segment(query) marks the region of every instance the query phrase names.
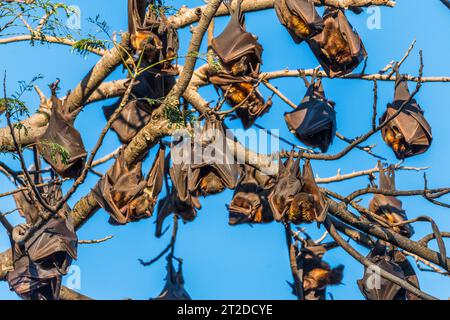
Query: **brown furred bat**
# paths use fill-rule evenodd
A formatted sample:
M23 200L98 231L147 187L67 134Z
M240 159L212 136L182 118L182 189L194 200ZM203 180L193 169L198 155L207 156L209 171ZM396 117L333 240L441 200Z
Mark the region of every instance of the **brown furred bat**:
M244 165L244 168L235 190L232 201L228 207L229 215L229 225L235 225L245 223L267 223L273 221L273 216L267 199L270 189L266 186L273 184L273 179L258 172L253 168L248 165Z
M410 103L404 107L398 115L385 126L381 130L382 136L384 140L392 149L398 159L402 159L424 153L428 150L432 142L432 133L431 128L424 116L424 112L414 98ZM394 102L388 105L387 109L380 119L381 124L388 118L397 112L406 101L408 101L411 95L408 89L407 80L399 72L398 68L396 68L397 76L395 88L395 95Z
M221 88L222 92L226 93L225 98L228 104L233 107L242 104L240 108L237 109L236 113L243 123L244 128L249 128L254 122L259 117L268 111L272 104L270 99L266 102L259 91L253 86L257 83L260 67L262 60L261 56L263 50L256 37L245 30L245 19L241 9L241 4L242 0L237 0L236 10L231 13L231 18L225 30L211 41L211 49L218 59L218 64L220 64L220 70L212 73L209 77L210 82L215 86ZM224 2L228 7L229 11L231 12L230 3ZM217 69L212 66L211 69Z
M145 60L150 64L154 64L159 62L158 68L168 72L176 72L171 63L176 57L179 46L178 34L176 29L170 23L165 15L162 7L153 0L150 1L144 0L128 0L128 27L131 38L131 44L138 54L143 52ZM148 7L147 2L150 2Z
M336 131L336 113L334 109L334 103L326 99L324 93L321 79L314 81L314 78L304 98L298 107L293 111L285 113L285 121L290 131L302 142L306 145L313 148L320 148L321 152L326 152L333 141Z
M175 214L182 218L183 222L192 221L196 218L197 214L197 210L201 208L198 198L193 196L189 196L189 200L185 201L180 200L176 191L177 190L172 189L165 197L158 201L157 211L156 226L155 236L159 238L163 233L163 225L165 218L172 214Z
M304 300L326 300L326 288L331 285L338 285L342 283L343 277L344 265L339 265L332 269L329 264L323 260L323 255L328 251L338 246L334 242L319 244L314 243L311 239L306 239L297 258L297 265L299 269L299 273L302 278Z
M324 26L323 20L317 12L313 0L276 0L274 4L277 16L280 21L287 29L295 43L299 43L314 36L322 31Z
M83 170L87 154L80 134L74 126L74 114L70 112L64 102L59 99L53 91L51 99L52 109L47 129L39 140L38 148L41 155L62 178L77 178Z
M401 251L389 248L384 245L377 243L377 244L367 257L375 266L384 270L408 282L419 289L419 284L418 279L413 268L405 256ZM419 300L421 299L394 283L380 276L375 274L376 269L370 270L366 267L363 278L357 281L358 286L361 292L367 300Z
M123 154L123 150L120 151L112 170L108 171L98 183L93 190L94 196L99 205L107 211L110 215L110 223L115 224L124 224L152 216L154 207L162 187L164 176L164 156L165 148L161 145L152 167L146 179L143 178L141 168L143 163L139 163L128 169Z
M174 270L173 261L174 257L169 254L167 257L167 274L165 279L166 283L161 293L156 297L151 300L192 300L190 296L184 287L184 278L182 272L182 259L176 259L178 262L178 270Z
M402 201L393 196L386 196L382 194L375 194L369 204L369 210L378 215L385 217L390 223L399 223L408 220L405 212L402 207ZM379 189L395 191L395 171L391 166L386 169L382 166L381 162L378 163L379 171ZM414 233L413 227L409 224L393 227L394 231L399 233L406 237L410 238Z
M235 162L232 152L228 147L222 122L213 116L207 116L200 133L194 136L194 141L190 138L172 145L172 155L177 155L170 170L170 176L180 200L185 202L189 202L191 197L205 196L222 192L225 188L234 189L236 185L239 173L239 166ZM195 155L200 155L201 159L185 159L185 153L190 151Z
M144 72L137 77L138 83L134 86L129 100L118 117L113 123L111 127L116 133L121 143L128 144L141 129L151 120L152 112L161 104L162 100L169 92L175 83L175 79L173 75L169 75L157 69L153 68ZM103 113L108 120L120 104L122 99L120 99L112 105L103 107Z
M32 235L21 244L24 237L33 225L27 224L18 225L14 228L12 233L14 270L7 273L7 280L11 289L15 291L22 299L29 300L58 300L59 298L62 276L66 274L73 259L77 259L77 248L78 240L74 228L73 223L70 216L66 214L66 216L62 217L58 215L52 217L35 231Z
M350 73L363 61L367 54L363 44L359 36L347 19L343 10L341 9L327 7L323 16L324 26L323 31L315 36L308 40L311 49L329 77L339 77Z
M295 224L308 223L315 221L320 223L324 221L328 209L328 205L317 185L315 181L309 160L306 160L303 169L303 173L300 172L300 160L299 156L294 162L294 152L292 151L289 156L288 160L283 164L281 159L279 163L280 166L276 183L271 192L268 198L275 220L280 221L288 221Z

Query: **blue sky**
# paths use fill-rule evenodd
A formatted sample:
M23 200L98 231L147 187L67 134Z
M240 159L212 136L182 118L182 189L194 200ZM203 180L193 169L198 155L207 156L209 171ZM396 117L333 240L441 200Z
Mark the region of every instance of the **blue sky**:
M233 195L230 190L222 194L201 200L203 207L195 221L180 226L175 255L184 258L184 272L187 290L194 299L294 299L286 280L291 281L283 228L280 224L228 227L228 214L225 207ZM164 286L165 258L146 269L138 263L138 258L149 259L157 255L168 243L169 233L160 239L154 237L154 218L120 227L109 226L106 212L100 210L78 233L80 239L94 239L114 234L113 240L100 244L79 246L79 260L73 263L81 269L81 292L97 299L146 299L156 296ZM401 72L416 74L418 67L418 49L424 50L425 76L450 76L448 57L450 42L446 41L450 27L450 13L439 1L399 0L396 8L381 8L381 29L369 29L366 24L369 14L356 15L348 12L348 18L361 36L369 54L367 73L377 72L392 60L401 58L414 38L418 39L416 47ZM49 96L48 84L61 77L62 94L76 85L98 58L92 55L86 59L71 53L69 47L54 45L40 45L30 48L28 43L1 45L0 71L8 71L8 89L11 93L17 86L17 81L30 79L38 73L46 77L38 83ZM430 166L428 177L430 187L449 186L450 177L449 152L450 148L449 129L445 119L450 118L450 95L449 84L425 83L417 98L433 128L434 142L428 153L407 160L406 164L412 166ZM263 59L263 72L284 69L314 68L319 65L306 44L295 45L287 32L277 20L274 9L246 14L247 29L257 35L264 48ZM370 129L372 108L372 83L364 80L324 80L325 95L336 102L338 130L347 137L355 137ZM98 15L107 20L112 30L126 30L126 0L92 1L84 0L65 3L78 5L81 9L83 31L93 29L86 19ZM332 266L345 264L344 284L329 289L335 299L363 299L354 282L361 277L364 269L341 249L335 249L324 257ZM377 160L356 149L343 159L333 162L313 162L314 171L321 177L334 176L339 168L345 173L374 167ZM88 151L93 147L105 123L100 107L111 101L87 105L75 124L82 134ZM423 214L431 216L445 232L450 230L449 210L433 206L421 198L402 198L409 219ZM279 129L282 136L294 142L296 138L289 133L282 115L291 108L275 97L271 112L256 122L267 128ZM442 299L450 298L450 279L427 272L419 272L422 289ZM291 78L273 81L291 101L298 103L306 92L301 79ZM422 173L402 172L397 174L397 187L401 189L416 189L424 187ZM367 185L367 178L361 178L338 184L328 185L331 189L344 195ZM379 83L379 115L393 96L393 83ZM398 162L377 133L367 144L377 144L375 152L386 157L391 164ZM118 147L119 143L114 133L109 133L98 155L104 155ZM96 177L91 175L70 201L71 206L95 184ZM415 240L431 232L430 224L420 223L415 226ZM180 33L181 44L180 55L186 54L190 32L184 28ZM16 299L15 293L9 291L7 283L0 282L0 299ZM7 211L14 208L13 198L2 198L0 202L0 211ZM24 97L31 110L35 110L39 100L33 92ZM0 252L9 247L9 242L4 232L0 232ZM216 18L216 35L220 33L229 18ZM200 90L207 100L216 100L215 92L209 88ZM1 175L0 184L2 193L14 187ZM336 140L328 153L339 152L346 145ZM313 236L320 236L324 232L311 225L306 228ZM120 67L109 79L122 79L124 75ZM167 4L178 7L186 1L168 0ZM12 163L11 156L0 155L0 160ZM23 222L17 215L11 215L12 223ZM202 1L190 0L188 6L201 5ZM238 122L229 122L230 127L239 127ZM362 203L367 204L371 197L364 197ZM144 168L148 170L151 161L146 161ZM355 246L365 254L367 250ZM150 160L156 151L152 150Z

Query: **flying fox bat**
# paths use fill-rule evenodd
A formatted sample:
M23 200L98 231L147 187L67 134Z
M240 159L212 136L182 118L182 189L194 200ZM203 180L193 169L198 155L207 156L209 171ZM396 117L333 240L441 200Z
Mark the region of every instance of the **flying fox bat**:
M402 201L393 196L386 196L382 194L375 194L372 199L369 205L370 212L371 211L386 218L390 223L399 223L408 220L405 212L402 207ZM382 165L380 161L378 164L379 170L379 188L385 190L395 191L395 172L393 168L389 166L386 170ZM393 227L393 230L400 233L404 236L410 238L414 233L414 229L410 224L408 224Z
M236 10L232 12L230 21L224 31L218 36L211 41L211 49L218 57L221 70L210 76L209 79L216 87L220 87L225 94L225 98L232 107L242 104L241 108L238 108L236 114L241 120L245 128L249 128L253 124L256 119L269 110L272 104L271 100L265 102L263 97L254 85L256 83L262 61L261 55L263 50L256 37L245 30L245 18L241 10L241 4L242 0L237 0ZM231 11L230 6L227 2L223 2L228 6L230 13Z
M162 187L164 171L164 154L165 150L162 145L158 152L152 167L146 179L142 177L142 163L138 163L131 168L128 168L123 157L123 151L121 150L113 166L112 170L108 171L104 176L97 184L93 190L94 196L99 205L107 211L111 215L110 223L115 224L124 224L152 216L155 203Z
M389 249L379 243L372 250L367 257L374 265L402 279L419 288L419 284L418 279L411 265L408 261L403 253L397 250ZM366 267L363 278L357 281L358 286L361 292L367 300L418 300L419 298L392 282L382 277L374 277L374 271L369 271ZM375 279L378 283L374 283Z
M321 79L311 83L305 96L299 106L292 112L285 113L285 121L290 131L302 142L306 145L313 148L320 148L322 152L326 152L333 141L336 131L336 113L334 109L334 104L330 101L326 100L324 93Z
M189 202L191 197L205 196L222 192L225 188L234 189L236 185L239 172L239 167L231 156L232 154L226 143L226 137L222 123L214 117L207 117L199 137L195 136L195 143L191 139L182 141L172 146L172 153L180 156L180 161L174 162L170 170L170 176L178 195L179 199L184 202ZM195 149L201 150L202 159L196 163L187 162L183 155L186 147L196 152ZM212 149L214 150L214 154L207 152Z
M118 117L111 126L118 136L121 143L128 144L134 137L151 119L152 112L159 106L163 99L169 92L175 84L175 79L173 75L169 75L156 69L152 68L144 72L138 76L136 85L132 88L132 92L130 100L125 106ZM103 107L103 113L108 120L120 104L122 99L120 99L112 105Z
M293 157L294 153L291 152L288 159L284 165L280 160L280 166L277 181L268 198L275 220L280 221L286 220L295 224L306 223L310 223L314 221L323 222L325 218L328 208L327 203L316 184L310 163L307 159L303 168L303 175L300 171L300 158L294 161Z
M327 74L331 77L339 77L347 74L351 72L363 61L367 54L363 44L359 36L347 19L343 10L339 9L327 8L323 16L324 26L323 31L315 36L308 40L311 49Z
M18 244L32 225L19 225L15 227L12 233L13 245L13 254L14 270L7 273L7 280L11 289L15 291L20 297L26 300L58 300L62 278L67 272L72 260L77 258L77 245L78 241L71 218L68 215L64 218L55 215L35 231L29 239L25 240L23 245Z
M322 19L315 9L314 2L311 0L276 0L274 4L277 16L280 21L287 29L295 43L299 43L314 36L323 30L324 24Z
M257 173L255 169L245 164L243 172L238 182L231 202L228 207L229 215L229 225L235 225L245 223L265 223L273 221L273 217L267 198L269 191L268 185L274 184L270 182L271 178Z
M166 283L161 293L157 297L151 300L192 300L190 296L184 287L184 278L182 272L182 261L179 259L177 259L178 263L178 270L175 270L173 263L173 258L170 254L167 257L167 274L165 279Z
M152 64L160 62L159 67L163 70L174 72L171 62L176 57L179 46L177 30L170 24L159 4L155 4L156 0L151 0L147 9L147 0L128 0L128 27L131 38L131 46L139 53L143 52L146 60Z
M79 176L83 170L87 154L80 134L74 126L74 114L69 111L67 106L53 92L51 97L52 109L47 129L39 140L38 149L40 153L43 157L62 178L75 178ZM65 158L63 152L58 151L61 147L68 154ZM58 146L56 149L54 145Z
M402 159L424 153L428 150L431 145L432 139L432 133L431 128L424 116L424 112L414 98L410 103L403 108L399 115L398 115L385 126L381 130L382 136L385 141L393 150L398 159ZM395 87L395 93L394 102L388 105L387 109L380 119L380 123L382 123L398 111L405 102L411 97L406 80L399 72L398 67L396 68L397 76Z
M332 269L327 262L323 261L323 257L326 252L336 247L336 244L332 242L331 243L317 244L308 238L303 245L297 258L297 263L302 280L304 295L305 300L326 300L326 288L331 285L337 285L342 283L343 277L344 265L339 265Z
M180 200L176 191L172 189L167 196L158 201L157 212L156 225L156 229L155 236L159 238L163 233L163 225L165 218L171 214L175 214L182 218L184 222L188 221L192 221L196 218L197 214L197 210L201 208L200 202L197 197L189 196L189 201L184 201Z

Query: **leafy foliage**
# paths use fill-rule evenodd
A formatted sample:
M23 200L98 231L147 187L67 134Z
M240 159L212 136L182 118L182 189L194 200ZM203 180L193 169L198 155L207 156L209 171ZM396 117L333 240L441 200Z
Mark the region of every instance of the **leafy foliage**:
M64 164L67 164L70 158L70 153L62 146L56 143L46 140L44 140L39 142L39 143L44 150L45 150L50 154L52 161L56 162L57 160L56 158L58 154L61 158L61 162Z

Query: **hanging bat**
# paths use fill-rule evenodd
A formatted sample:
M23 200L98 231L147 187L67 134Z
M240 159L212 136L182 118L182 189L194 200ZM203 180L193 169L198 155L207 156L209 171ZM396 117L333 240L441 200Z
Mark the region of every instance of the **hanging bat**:
M336 113L334 109L334 103L325 99L321 78L317 82L313 80L305 96L297 109L291 112L285 113L285 121L290 131L302 142L306 145L313 148L319 148L324 154L332 143L336 132Z
M165 218L172 214L175 214L182 218L184 222L192 221L196 218L198 209L202 209L200 203L197 197L189 196L189 201L182 201L178 196L176 190L171 190L167 196L158 201L157 211L156 226L155 236L159 238L163 233L163 225Z
M78 240L74 228L73 223L69 215L64 218L55 215L39 228L23 245L19 245L20 240L32 225L19 225L14 228L13 233L13 254L14 270L7 273L7 280L11 289L15 291L20 297L26 300L55 300L59 299L59 292L61 284L62 276L66 274L73 259L77 259L77 246Z
M344 265L339 265L332 269L329 264L323 261L323 255L328 251L336 247L335 243L316 244L311 240L309 239L304 242L297 259L297 264L301 273L305 300L326 300L326 287L333 285L338 285L342 283L343 277Z
M330 78L339 77L348 74L354 70L366 57L367 53L359 36L347 19L343 10L330 8L327 7L323 15L324 26L323 31L315 36L308 40L311 49L327 74Z
M170 176L179 197L181 201L190 202L190 195L195 197L216 194L223 191L225 188L234 189L236 185L239 172L239 166L235 163L234 158L230 159L231 152L226 143L226 137L222 123L216 117L207 117L198 138L196 135L194 144L191 139L172 145L172 154L180 155L181 161L173 164L170 170ZM195 148L201 149L202 160L197 163L186 163L183 154L185 151L186 143L190 144L195 155ZM214 155L204 151L212 147L214 150Z
M393 196L386 196L382 194L374 194L369 206L370 211L386 218L390 222L394 224L408 220L405 212L402 207L402 201ZM379 170L379 189L395 191L395 172L393 168L389 166L386 170L382 165L380 161L378 164ZM400 233L404 236L409 238L415 233L413 228L410 224L408 224L393 227L393 230Z
M323 30L324 25L322 19L315 9L314 2L311 0L276 0L274 4L277 16L280 21L286 28L295 42L297 44L318 34Z
M137 77L138 83L133 87L131 97L118 117L111 126L118 136L121 143L128 144L141 129L150 121L153 110L159 107L162 100L169 92L175 83L174 76L163 73L155 69L150 69ZM103 112L107 121L119 106L122 99L120 99L112 105L103 107Z
M161 293L157 297L151 300L192 300L190 296L187 292L184 287L184 278L182 272L182 261L179 259L177 259L178 263L178 270L176 271L173 265L172 256L168 254L167 259L167 275L165 279L166 283Z
M286 220L295 224L306 223L310 223L314 221L323 222L327 212L328 208L327 204L315 182L309 161L305 161L303 174L301 174L299 165L300 163L300 157L294 163L293 156L294 154L292 150L288 159L284 165L281 161L276 184L272 190L268 198L275 220L279 221Z
M288 160L283 164L280 158L279 163L279 167L277 181L268 198L269 203L274 217L276 221L283 221L287 213L291 211L290 208L294 197L301 192L303 185L300 174L300 158L297 158L294 162L294 152L292 151L289 156ZM296 215L300 215L297 211ZM293 212L289 214L292 216Z
M269 110L272 104L271 100L265 101L260 92L254 86L257 80L262 60L261 56L263 49L255 36L245 30L245 18L241 10L241 4L242 0L237 0L236 10L232 12L230 21L224 31L218 36L211 41L211 48L218 58L221 70L215 74L211 75L209 79L216 87L220 87L225 94L225 98L228 104L233 107L242 104L241 108L237 109L236 113L243 123L244 128L249 128L257 118L261 116ZM229 3L224 2L228 7L229 11L231 12Z
M266 187L272 183L268 180L272 180L270 177L257 174L255 169L245 164L244 170L238 182L231 202L228 207L229 215L229 225L235 225L245 223L267 223L273 221L273 217L267 198L270 189Z
M47 129L39 140L38 149L40 153L43 157L60 176L64 178L77 178L83 170L87 154L80 134L73 124L75 115L71 113L61 100L57 98L56 94L53 92L51 99L52 109ZM64 156L63 152L58 149L62 148L67 155L67 157Z
M312 210L314 214L313 213L312 220L310 217L307 221L305 218L305 222L310 221L315 221L319 223L323 223L325 221L329 206L326 200L316 183L311 165L309 159L306 159L303 168L302 176L303 184L302 191L312 197L313 206Z
M388 249L379 243L372 250L367 257L374 265L406 281L419 288L419 285L417 277L412 267L404 255L404 254L397 250ZM365 268L363 279L356 281L361 292L367 300L404 300L409 299L414 300L419 299L396 284L382 277L374 277L373 275L374 271L370 272ZM374 283L374 279L379 283Z
M402 159L424 153L428 150L431 145L432 139L432 133L431 128L424 116L424 112L414 98L412 101L392 120L385 126L381 130L382 136L384 140L393 150L398 159ZM411 96L408 88L406 79L400 74L398 68L396 68L397 76L395 88L395 93L394 102L388 106L386 111L379 120L381 124L388 118L392 116Z
M130 38L132 47L138 53L144 52L144 58L151 64L161 62L159 67L163 70L175 72L170 61L176 57L179 45L177 30L170 24L159 4L155 4L155 0L149 1L150 5L147 12L147 0L128 0L128 29L131 36Z
M146 183L140 195L130 202L130 206L129 221L137 221L146 218L151 217L159 195L162 189L165 170L165 147L161 144L151 169L146 179Z
M161 190L164 171L164 147L161 146L148 176L145 180L142 175L142 163L138 163L131 168L127 167L122 150L120 151L112 170L108 171L92 190L95 198L99 205L110 214L110 223L115 224L124 224L152 216L154 205Z
M26 224L33 225L38 222L41 216L49 214L40 204L31 190L24 190L13 195L16 205L20 215L26 219ZM55 206L62 199L62 195L61 184L55 184L45 185L40 187L36 187L40 194L43 199L51 206ZM67 214L71 210L66 203L58 213L62 216ZM29 173L32 177L40 174ZM34 165L31 170L35 170Z

